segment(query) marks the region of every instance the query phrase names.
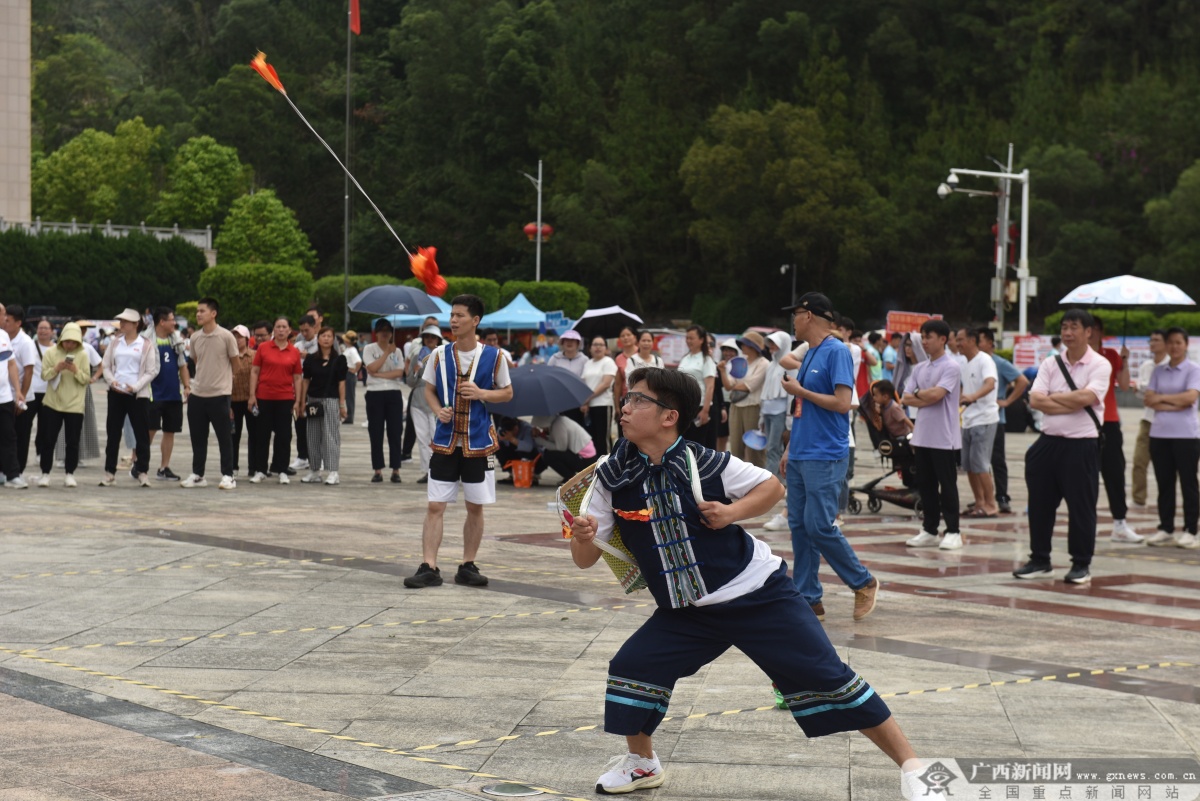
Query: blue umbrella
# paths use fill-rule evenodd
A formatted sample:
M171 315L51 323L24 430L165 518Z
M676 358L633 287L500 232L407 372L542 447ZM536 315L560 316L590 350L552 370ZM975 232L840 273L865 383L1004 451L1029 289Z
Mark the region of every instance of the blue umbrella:
M552 416L573 408L580 408L591 395L591 390L585 382L566 369L543 364L532 364L509 369L513 387L513 399L504 403L488 405L488 412L512 417L525 416Z
M423 290L403 285L384 285L372 287L358 294L349 304L351 311L369 314L380 315L412 314L419 315L436 315L442 311Z

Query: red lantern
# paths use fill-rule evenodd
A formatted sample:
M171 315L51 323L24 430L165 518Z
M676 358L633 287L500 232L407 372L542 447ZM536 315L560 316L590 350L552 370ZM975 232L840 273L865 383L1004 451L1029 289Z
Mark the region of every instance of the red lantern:
M531 222L522 228L529 241L533 241L537 239L538 231L537 223ZM543 241L548 241L554 233L554 229L548 224L543 223L541 227L541 237Z

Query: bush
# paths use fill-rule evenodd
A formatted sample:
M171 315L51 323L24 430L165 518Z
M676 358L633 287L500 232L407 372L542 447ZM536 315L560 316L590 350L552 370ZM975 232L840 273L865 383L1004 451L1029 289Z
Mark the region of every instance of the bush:
M995 348L994 354L1011 362L1012 362L1013 356L1013 349L999 348Z
M83 317L111 317L125 307L142 308L164 305L173 306L182 298L194 297L196 282L206 266L204 253L181 239L160 241L152 236L135 233L123 238L109 238L98 232L73 235L54 232L34 236L13 228L0 234L0 274L3 278L4 301L28 305L54 305L67 315Z
M344 279L342 275L330 275L317 280L314 285L314 301L324 313L326 322L336 328L344 327L343 310L344 298ZM398 279L393 276L383 275L350 275L349 280L349 298L353 299L359 293L374 286L389 285L399 283ZM349 329L358 330L369 330L371 321L379 315L353 313L350 318Z
M227 329L238 323L249 325L260 319L272 319L276 316L287 316L293 319L304 313L312 299L314 282L311 275L304 269L296 265L262 264L219 264L203 272L197 285L199 295L215 297L222 305L219 321Z
M189 302L180 303L175 306L175 314L177 319L186 319L188 323L189 328L195 329L197 327L196 312L199 301L187 301Z
M460 276L444 276L447 283L447 290L440 298L447 303L454 297L461 294L473 294L483 299L486 314L501 308L501 285L491 279ZM403 284L423 289L424 285L420 280L415 278L404 279Z
M562 311L567 318L577 319L588 309L590 298L588 290L583 286L574 282L552 281L543 281L539 282L510 280L500 287L499 308L505 306L522 293L534 306L543 311Z

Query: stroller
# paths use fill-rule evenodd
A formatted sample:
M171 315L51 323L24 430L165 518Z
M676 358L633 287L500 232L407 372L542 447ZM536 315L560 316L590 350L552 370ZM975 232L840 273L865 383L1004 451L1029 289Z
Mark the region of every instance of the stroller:
M883 464L891 463L891 469L880 476L860 486L850 488L847 509L851 514L861 514L863 509L862 501L854 495L861 492L867 496L866 507L869 512L876 513L882 509L883 502L891 503L919 514L922 510L920 494L916 487L916 477L914 452L910 443L911 434L900 437L893 437L874 426L870 415L863 415L873 447L878 450ZM894 475L900 478L901 486L880 485ZM864 407L870 398L863 397Z

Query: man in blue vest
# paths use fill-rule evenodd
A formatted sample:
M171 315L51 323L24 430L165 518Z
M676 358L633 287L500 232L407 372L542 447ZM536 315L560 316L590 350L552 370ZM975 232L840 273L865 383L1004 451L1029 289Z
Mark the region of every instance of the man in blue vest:
M732 646L740 649L776 683L793 718L809 738L858 729L908 773L918 764L912 748L882 699L861 676L842 661L804 598L787 575L787 566L765 543L752 537L736 522L765 514L784 496L783 486L766 470L683 439L681 435L700 410L700 389L693 379L675 370L639 368L629 375L629 390L620 403L623 437L596 471L590 506L572 520L571 558L581 568L591 567L602 555L596 541L611 542L615 525L624 544L637 563L658 608L611 659L605 694L604 731L625 737L626 753L614 759L597 781L598 794L618 794L660 786L666 778L654 748L651 737L667 711L677 679L694 674Z
M435 350L426 361L423 377L425 397L436 418L428 478L428 507L423 529L423 561L416 574L403 580L406 587L421 588L443 584L436 557L443 537L444 514L447 504L456 500L461 485L468 513L463 529L464 559L455 576L455 583L471 586L487 586L474 562L483 534L483 505L495 502L494 455L500 444L485 404L509 401L513 393L507 363L497 348L480 342L475 334L485 308L481 299L473 295L459 295L451 301L450 328L455 341Z

